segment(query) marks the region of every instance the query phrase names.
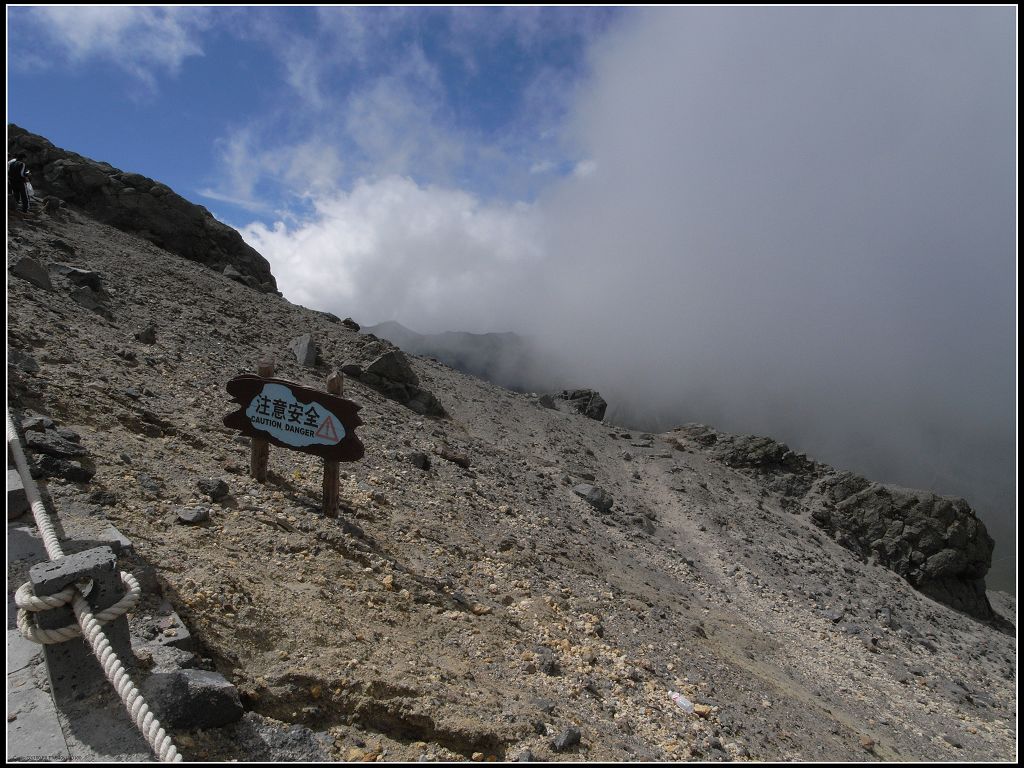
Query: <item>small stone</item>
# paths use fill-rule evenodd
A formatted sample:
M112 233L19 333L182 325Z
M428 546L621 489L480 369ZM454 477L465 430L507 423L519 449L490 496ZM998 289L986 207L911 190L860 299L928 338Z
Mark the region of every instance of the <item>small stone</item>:
M864 749L868 751L872 751L875 745L875 741L871 737L864 735L860 735L860 746Z
M589 504L602 513L606 513L611 510L614 504L614 500L612 496L600 487L589 484L579 484L573 488L573 492L577 495L586 500Z
M218 501L228 495L229 488L226 482L219 478L203 478L197 481L197 485L200 491L210 497L211 500Z
M700 717L706 719L710 717L712 713L713 708L711 706L703 704L694 704L694 713Z
M447 448L443 448L437 452L443 458L465 469L471 468L471 461L467 454L457 452Z
M419 452L414 452L408 455L408 459L409 463L418 468L425 471L429 470L431 465L429 457L425 453Z
M145 491L154 495L158 495L162 492L163 488L162 482L146 474L141 474L136 475L136 479L140 487ZM131 459L126 457L127 459L126 463L131 463Z
M540 647L537 651L536 666L544 674L548 676L557 676L562 671L551 650L545 647Z
M209 510L204 507L189 507L179 509L177 513L177 521L187 524L198 524L209 520L210 516Z
M492 607L488 606L478 603L474 603L471 610L473 614L478 616L487 615L492 613Z
M142 343L149 345L155 344L156 340L156 326L152 323L150 323L134 334L135 338Z
M81 286L72 291L71 298L79 305L86 309L94 312L110 319L112 318L110 311L102 305L99 294L87 286Z
M471 757L471 761L480 762L484 760L484 754L480 752L474 752Z
M573 726L570 726L563 730L552 742L552 748L557 752L564 752L578 745L581 740L581 733L579 729Z

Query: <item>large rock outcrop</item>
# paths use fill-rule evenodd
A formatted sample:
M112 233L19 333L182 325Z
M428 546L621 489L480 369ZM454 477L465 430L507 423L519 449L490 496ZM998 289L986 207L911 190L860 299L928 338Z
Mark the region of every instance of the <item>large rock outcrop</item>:
M985 527L965 500L941 496L928 492L869 482L850 473L833 472L818 481L808 498L819 502L811 505L813 521L832 535L838 543L868 559L873 559L902 575L919 590L942 603L982 619L992 619L992 611L987 599L984 578L990 567L994 544Z
M576 411L589 418L600 421L604 418L607 407L607 403L598 392L590 389L563 390L557 397L565 401Z
M873 560L899 574L920 591L938 601L985 621L994 617L986 595L984 578L990 567L994 543L984 525L965 500L873 482L855 474L815 462L770 438L722 433L704 425L693 424L673 431L677 448L695 447L722 463L757 478L769 490L779 494L787 505L809 511L815 524L830 534L838 543L866 560Z
M238 232L215 219L206 208L189 202L166 186L139 174L126 172L54 146L51 142L16 125L8 124L8 153L23 153L39 195L59 197L68 205L99 221L140 236L166 250L219 271L231 266L238 271L248 286L266 292L276 292L277 287L268 262L254 249L246 244Z
M343 372L378 391L385 396L402 404L419 414L442 419L447 415L445 409L433 394L422 387L405 354L393 345L368 334L360 337L359 342L361 348L357 357L360 361L369 360L369 364L357 363L348 363L340 367Z

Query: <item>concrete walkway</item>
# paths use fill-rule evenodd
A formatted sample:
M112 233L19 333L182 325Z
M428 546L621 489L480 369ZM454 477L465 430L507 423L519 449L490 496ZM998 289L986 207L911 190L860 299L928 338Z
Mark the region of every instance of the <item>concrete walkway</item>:
M148 745L133 724L113 688L101 679L94 690L83 693L58 708L53 699L40 646L23 638L16 628L16 607L13 599L17 588L28 580L29 568L48 559L31 514L27 513L8 523L7 534L8 571L7 576L7 731L6 754L8 762L52 761L117 761L140 762L155 760Z
M14 594L18 587L27 580L28 570L34 563L45 561L47 557L30 515L23 515L21 519L8 523L7 535L8 563L7 594L7 761L66 761L72 758L51 696L40 646L23 638L16 627L17 609L14 602Z

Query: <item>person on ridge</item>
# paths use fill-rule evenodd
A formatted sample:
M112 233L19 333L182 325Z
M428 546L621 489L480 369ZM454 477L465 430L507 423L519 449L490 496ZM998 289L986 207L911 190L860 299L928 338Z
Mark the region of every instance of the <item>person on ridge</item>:
M24 155L19 153L15 156L14 160L8 163L8 180L15 198L15 202L20 208L22 213L28 213L28 199L26 187L27 178L29 173L24 162Z

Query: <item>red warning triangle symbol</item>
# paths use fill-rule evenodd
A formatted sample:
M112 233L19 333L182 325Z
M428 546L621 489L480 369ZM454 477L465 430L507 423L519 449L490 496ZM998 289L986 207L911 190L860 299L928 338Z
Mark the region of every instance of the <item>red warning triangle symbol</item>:
M334 442L338 442L339 439L337 435L332 417L329 414L326 419L315 434L315 436Z

